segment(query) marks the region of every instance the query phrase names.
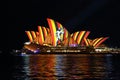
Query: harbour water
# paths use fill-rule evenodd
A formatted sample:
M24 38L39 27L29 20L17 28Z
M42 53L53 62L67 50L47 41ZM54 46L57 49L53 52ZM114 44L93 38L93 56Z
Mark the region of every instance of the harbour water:
M11 71L10 70L11 78L10 80L120 80L120 54L52 54L48 53L50 54L36 54L32 55L30 54L26 55L12 56Z

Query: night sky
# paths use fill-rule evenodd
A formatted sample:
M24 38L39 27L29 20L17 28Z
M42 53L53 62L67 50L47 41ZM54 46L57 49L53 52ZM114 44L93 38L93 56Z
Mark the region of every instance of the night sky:
M70 33L71 33L82 30L87 30L91 31L90 36L89 34L88 38L94 38L103 36L104 37L109 36L110 38L105 42L108 46L113 47L120 47L120 28L119 30L120 24L120 5L118 1L116 0L29 0L31 1L23 0L9 0L8 3L8 18L7 35L8 33L7 39L8 49L21 49L23 46L24 42L28 41L28 38L26 34L25 33L26 30L37 30L37 26L39 25L43 26L48 27L48 24L46 18L51 18L59 22L65 27L67 28Z

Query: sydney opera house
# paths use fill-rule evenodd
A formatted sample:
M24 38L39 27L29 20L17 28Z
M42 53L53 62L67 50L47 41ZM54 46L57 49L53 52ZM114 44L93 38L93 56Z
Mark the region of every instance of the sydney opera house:
M36 52L92 52L90 51L95 52L93 51L103 45L103 42L107 40L110 37L100 37L93 39L88 38L90 33L90 31L77 31L71 34L70 33L64 26L63 28L63 25L56 21L52 19L48 18L47 19L48 25L49 27L38 26L38 31L32 31L34 30L29 31L25 31L26 35L27 34L29 41L24 43L23 51L30 51L35 53Z

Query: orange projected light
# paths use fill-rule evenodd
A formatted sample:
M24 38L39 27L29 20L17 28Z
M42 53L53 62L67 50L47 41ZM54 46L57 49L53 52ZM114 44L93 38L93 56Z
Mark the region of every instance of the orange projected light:
M82 40L83 37L86 31L80 31L78 35L77 41L75 41L79 44L81 44Z
M39 32L36 32L36 37L39 37Z
M33 39L31 34L30 31L25 31L28 37L30 42L33 42Z
M91 46L92 46L91 42L92 44L92 40L88 39L87 40L87 41L90 47Z
M87 40L87 38L90 33L90 31L86 31L84 38L86 38Z
M41 44L42 45L44 41L43 31L42 30L41 26L38 26L39 36L39 44Z
M64 40L68 38L68 32L64 27L64 36L63 34L64 38L63 36Z
M98 42L104 38L102 37L100 38L99 38L94 42L93 47L95 47Z
M58 45L56 43L57 38L56 40L56 28L54 20L47 18L48 23L50 28L52 39L52 45L54 46Z
M48 28L46 28L48 35L50 33L50 29Z
M91 45L93 46L93 44L99 39L97 38L91 41Z
M72 34L74 35L71 35L75 42L79 33L79 31L74 33Z
M31 33L34 40L36 38L36 34L35 31L31 31Z
M84 40L86 44L86 46L89 46L89 43L87 39L85 37Z
M46 38L48 34L48 33L45 27L42 27L43 32L44 36L44 38Z
M58 22L56 22L58 28L63 28L63 26Z
M45 45L49 46L47 45L52 46L57 46L58 43L60 44L58 46L67 46L71 47L72 44L74 44L82 46L91 46L95 48L100 46L100 44L102 44L106 39L107 41L108 37L103 37L92 39L88 39L88 37L90 33L90 31L82 30L84 31L77 31L74 33L70 34L66 28L60 23L52 19L48 18L47 17L48 27L49 28L42 26L43 27L39 26L38 25L38 29L37 33L36 31L25 31L28 37L30 42L36 43L40 45L44 45L45 47Z
M95 48L99 46L101 44L110 37L104 37L106 38L102 38L101 41L98 42L95 46Z
M82 40L82 45L85 45L84 37L86 40L87 38L90 33L90 31L86 31Z

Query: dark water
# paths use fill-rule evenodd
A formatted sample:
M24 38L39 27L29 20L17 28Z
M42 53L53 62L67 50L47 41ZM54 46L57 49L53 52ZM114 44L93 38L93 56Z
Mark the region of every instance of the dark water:
M84 54L63 54L65 55L61 54L37 54L35 55L31 55L13 56L12 59L13 61L11 69L11 80L120 80L120 54Z

